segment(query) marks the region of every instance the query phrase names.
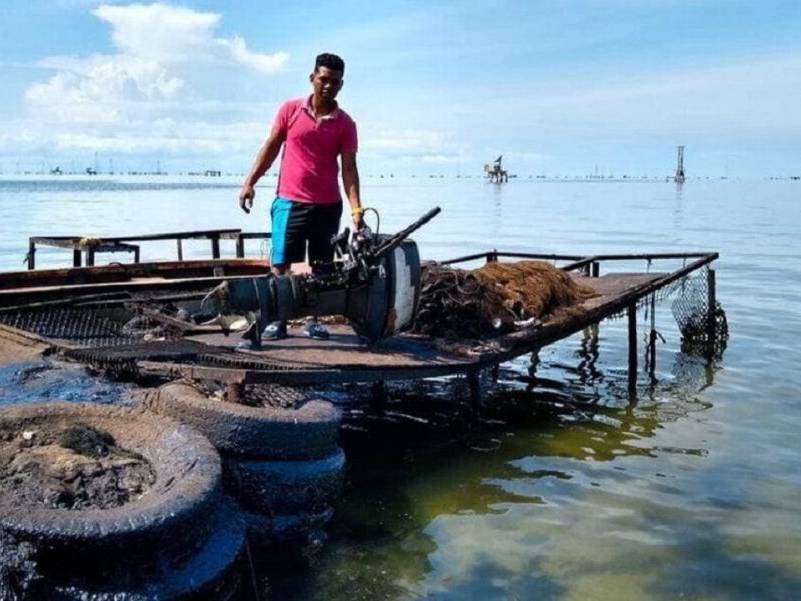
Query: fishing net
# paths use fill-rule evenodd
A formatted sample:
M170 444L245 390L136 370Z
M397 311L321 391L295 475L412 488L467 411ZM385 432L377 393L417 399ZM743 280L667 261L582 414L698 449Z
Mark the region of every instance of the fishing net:
M708 280L708 268L697 275L685 277L678 289L678 293L672 304L671 309L682 336L682 351L689 353L698 353L717 356L721 356L727 345L729 333L726 315L720 303L716 301L710 315ZM709 322L710 316L713 320L712 329ZM710 332L714 336L714 340L710 342Z
M413 328L415 332L435 337L450 338L480 338L502 334L518 328L535 326L539 321L560 311L579 311L577 304L594 294L590 289L576 284L568 274L548 263L537 261L523 261L511 263L492 262L476 270L462 270L430 262L423 264L421 294L418 312Z

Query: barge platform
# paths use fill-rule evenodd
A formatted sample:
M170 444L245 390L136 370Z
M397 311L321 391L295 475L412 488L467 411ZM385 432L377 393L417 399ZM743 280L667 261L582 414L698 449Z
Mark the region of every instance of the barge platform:
M474 266L483 262L518 260L545 260L559 266L579 284L592 290L594 295L571 309L506 335L482 340L444 340L403 333L374 346L364 346L347 325L332 325L330 340L313 340L300 336L265 343L261 350L242 350L238 334L225 335L218 327L190 325L147 308L169 302L196 302L222 280L263 274L269 267L267 261L241 258L99 266L0 274L0 338L43 345L69 359L101 366L122 364L142 375L226 383L233 394L245 384L309 385L387 381L466 374L473 384L482 370L537 350L611 317L627 315L629 332L629 385L636 383L637 357L636 308L668 293L685 278L702 270L706 273L707 307L715 307L715 270L710 268L718 257L716 252L595 255L587 256L489 251L440 262L454 266ZM168 339L136 339L123 331L121 325L131 318L133 306L172 330ZM608 266L646 263L646 271L607 271ZM707 341L712 349L715 335L714 311L708 311ZM682 266L656 272L650 268L662 261ZM650 370L655 359L655 332L652 327L650 339Z

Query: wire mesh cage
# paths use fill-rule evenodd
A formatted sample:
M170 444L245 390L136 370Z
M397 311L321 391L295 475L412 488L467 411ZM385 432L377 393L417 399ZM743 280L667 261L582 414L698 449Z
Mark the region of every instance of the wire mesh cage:
M682 352L697 353L718 357L722 355L728 343L729 331L726 314L719 302L714 301L714 306L710 308L709 279L709 268L696 275L687 277L682 280L676 297L671 305L671 309L682 336Z

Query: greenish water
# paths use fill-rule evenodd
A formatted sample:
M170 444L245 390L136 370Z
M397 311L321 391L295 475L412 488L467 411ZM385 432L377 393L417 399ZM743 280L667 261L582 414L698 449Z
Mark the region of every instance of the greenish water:
M349 405L343 438L350 464L346 494L329 529L329 543L314 556L288 559L280 548L254 558L275 599L797 599L801 590L801 387L799 337L801 330L801 186L796 182L689 182L680 189L665 183L514 182L496 187L477 180L366 182L365 203L381 209L385 230L398 229L436 203L444 213L416 236L424 257L441 259L491 248L580 254L717 249L717 295L727 312L731 336L724 356L712 363L681 353L669 300L658 305L655 324L667 341L658 347L655 380L641 372L633 403L626 384L626 330L624 320L602 322L596 337L584 332L543 350L535 373L529 356L504 364L497 383L485 380L485 421L472 427L450 400L463 398L462 383L419 383L391 390L387 420L367 419ZM51 233L93 235L123 231L148 232L219 227L263 228L266 224L235 212L236 187L119 183L0 182L0 267L11 270L21 262L27 235ZM60 251L42 251L38 263L65 264L70 258ZM153 246L152 256L171 257L174 248ZM435 415L432 425L402 416ZM645 334L647 319L639 313L640 333ZM207 253L205 245L186 252Z

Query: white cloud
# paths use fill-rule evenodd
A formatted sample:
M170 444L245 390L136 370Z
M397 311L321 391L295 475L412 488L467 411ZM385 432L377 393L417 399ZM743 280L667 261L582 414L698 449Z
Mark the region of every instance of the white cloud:
M254 71L263 74L275 73L285 66L289 57L285 52L266 54L252 51L241 37L216 37L215 32L222 20L219 14L158 3L154 4L101 5L90 13L109 25L115 53L85 56L51 56L37 62L37 67L56 71L47 80L31 85L25 92L27 118L24 123L8 128L0 143L8 144L36 138L36 147L47 146L64 151L157 152L196 153L230 151L232 147L250 148L266 129L266 123L253 124L252 109L244 108L233 95L234 86L225 83Z
M213 40L213 31L220 22L220 14L196 12L190 9L157 3L149 5L136 4L125 6L102 5L92 11L93 15L112 25L112 39L121 53L141 57L180 60L191 58L192 53L208 51Z
M221 46L228 49L235 60L256 70L266 73L270 73L281 69L290 56L284 52L280 52L270 55L266 54L254 53L247 48L245 41L240 37L236 36L231 40L222 39L217 41Z

